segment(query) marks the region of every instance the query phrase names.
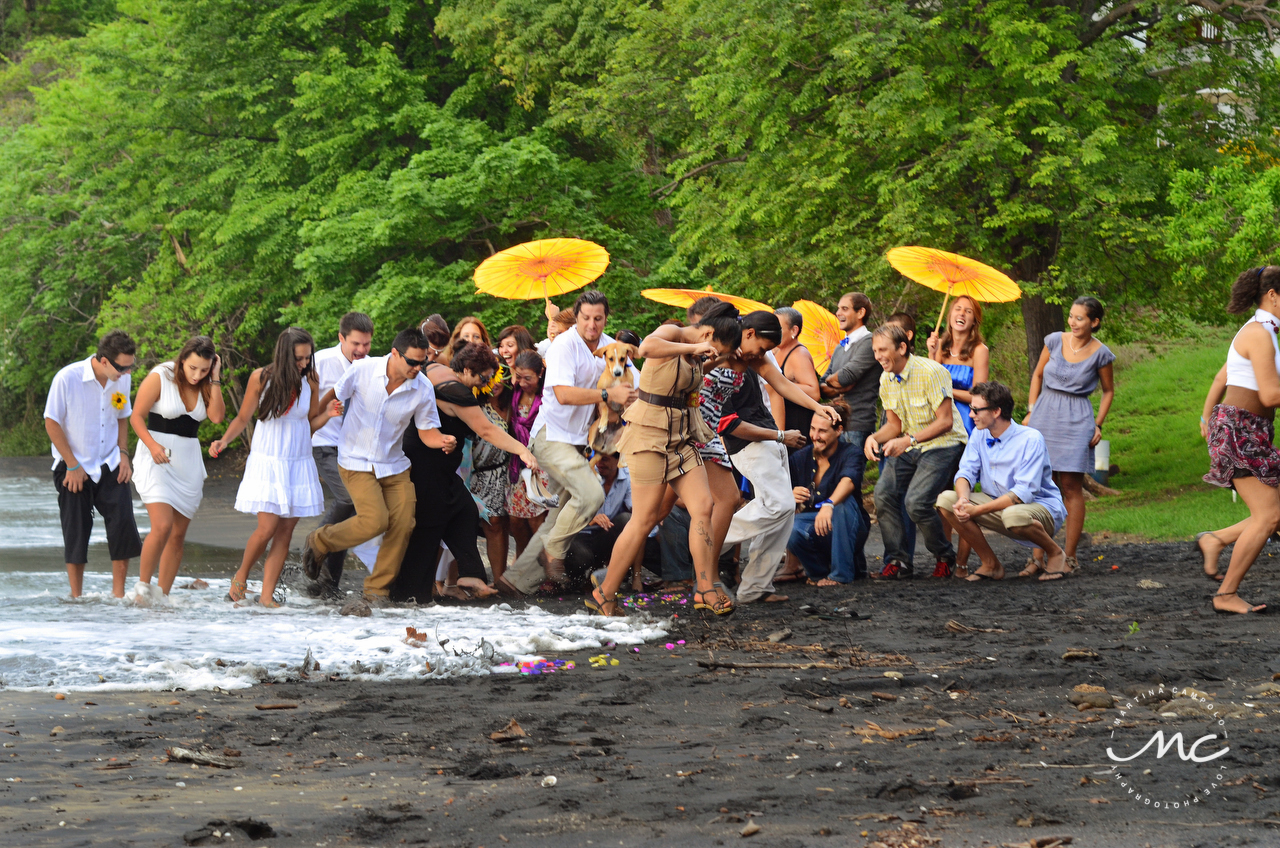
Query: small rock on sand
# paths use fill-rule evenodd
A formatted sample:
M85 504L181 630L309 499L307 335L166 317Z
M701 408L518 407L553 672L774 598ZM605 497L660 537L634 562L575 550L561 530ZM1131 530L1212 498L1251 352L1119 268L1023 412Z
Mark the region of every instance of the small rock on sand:
M369 604L362 599L355 599L343 605L338 614L348 616L367 617L371 616L372 610Z

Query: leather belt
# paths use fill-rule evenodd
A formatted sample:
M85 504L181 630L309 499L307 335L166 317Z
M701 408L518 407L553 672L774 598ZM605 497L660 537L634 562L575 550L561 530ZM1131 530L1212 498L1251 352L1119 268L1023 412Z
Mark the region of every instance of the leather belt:
M699 392L694 392L684 395L672 396L654 395L642 390L638 390L638 400L657 406L680 410L686 409L697 405Z

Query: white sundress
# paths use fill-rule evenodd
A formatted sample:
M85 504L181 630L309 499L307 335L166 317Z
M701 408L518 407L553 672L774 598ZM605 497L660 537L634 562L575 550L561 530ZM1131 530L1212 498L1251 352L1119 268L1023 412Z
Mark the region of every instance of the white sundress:
M194 516L202 500L204 482L207 475L198 438L162 432L148 426L154 440L170 452L169 463L156 464L149 449L139 440L133 462L133 481L143 503L165 503L190 520ZM168 362L156 366L151 373L160 375L160 396L151 408L151 415L171 420L186 416L199 423L207 418L203 393L198 393L194 410L187 411L174 377L174 363Z
M263 512L290 518L310 517L322 514L324 502L318 471L313 457L309 419L311 392L309 383L303 380L298 398L281 417L258 421L234 506L237 511L252 514Z

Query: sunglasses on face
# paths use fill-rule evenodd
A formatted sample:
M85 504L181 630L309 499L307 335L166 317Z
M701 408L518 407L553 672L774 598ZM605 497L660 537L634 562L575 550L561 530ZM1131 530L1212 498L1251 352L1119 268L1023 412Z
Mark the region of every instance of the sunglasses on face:
M991 410L993 407L975 407L971 405L970 410L971 414L975 414Z
M132 372L137 366L137 362L127 365L121 365L104 356L102 359L107 362L119 373L123 374Z
M402 358L410 368L423 368L428 361L427 359L416 359L410 358L401 354Z

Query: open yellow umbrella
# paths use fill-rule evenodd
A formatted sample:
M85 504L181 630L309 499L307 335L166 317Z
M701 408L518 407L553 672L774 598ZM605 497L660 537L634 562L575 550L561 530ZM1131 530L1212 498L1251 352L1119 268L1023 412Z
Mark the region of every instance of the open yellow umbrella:
M704 289L652 289L642 290L641 294L646 298L664 304L687 308L702 297L711 296L732 304L743 314L755 311L773 311L773 307L758 301L713 291L708 287Z
M799 342L806 347L813 358L819 374L825 373L833 354L846 335L841 329L835 315L817 303L807 300L799 300L791 305L802 314L803 322Z
M523 243L494 254L480 264L473 275L478 291L502 298L524 300L543 298L579 289L600 277L608 267L609 255L605 249L589 241L569 238L554 238Z
M932 248L910 246L893 248L887 252L886 257L892 266L906 277L929 288L944 293L944 302L934 332L938 331L949 297L967 295L981 302L1006 302L1018 299L1022 292L1013 280L1003 273L974 259Z

